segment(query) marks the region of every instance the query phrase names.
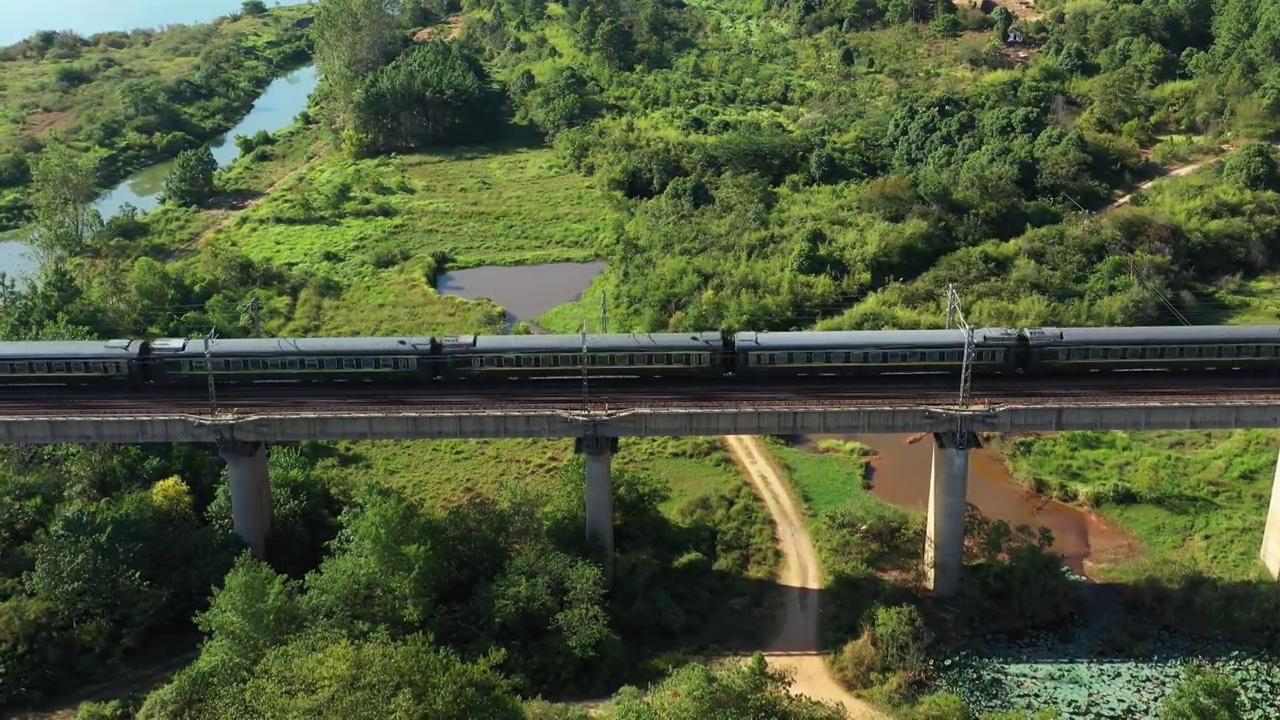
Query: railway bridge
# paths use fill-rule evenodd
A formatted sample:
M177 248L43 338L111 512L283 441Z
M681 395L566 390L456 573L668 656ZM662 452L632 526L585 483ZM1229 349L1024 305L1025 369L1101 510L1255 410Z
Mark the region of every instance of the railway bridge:
M1137 372L1083 375L1066 378L975 378L967 402L957 405L954 378L919 376L864 378L793 378L746 386L687 380L678 382L593 381L587 397L581 383L562 381L458 387L395 388L358 384L319 386L230 386L219 390L214 406L206 393L188 389L90 389L10 388L0 400L0 443L207 443L215 445L229 465L234 529L260 557L264 551L272 513L266 449L269 444L301 441L399 439L573 438L586 460L587 534L612 551L611 459L623 437L678 436L932 433L935 441L929 500L925 560L929 584L940 596L955 592L961 571L969 452L983 432L1280 428L1280 378L1259 374L1209 375ZM1278 466L1260 555L1271 575L1280 581L1280 470Z

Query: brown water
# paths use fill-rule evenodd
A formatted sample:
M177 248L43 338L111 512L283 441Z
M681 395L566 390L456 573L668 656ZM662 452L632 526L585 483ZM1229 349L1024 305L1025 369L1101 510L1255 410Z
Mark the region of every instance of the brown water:
M1130 546L1131 541L1128 536L1081 510L1030 492L1016 483L1000 458L992 451L986 448L970 452L969 475L967 490L968 502L974 505L989 519L1005 521L1014 527L1025 524L1034 528L1047 527L1054 535L1054 550L1062 555L1065 564L1077 573L1085 573L1090 566ZM922 511L926 509L932 465L933 439L926 434L916 442L910 442L916 435L857 435L839 438L855 440L873 449L876 455L871 464L871 494L900 507ZM809 436L808 440L817 441L830 436Z
M605 270L606 263L601 260L587 263L555 263L521 266L484 266L445 273L437 280L438 293L459 296L470 300L488 298L506 310L509 322L533 322L538 316L556 306L577 300L595 277Z

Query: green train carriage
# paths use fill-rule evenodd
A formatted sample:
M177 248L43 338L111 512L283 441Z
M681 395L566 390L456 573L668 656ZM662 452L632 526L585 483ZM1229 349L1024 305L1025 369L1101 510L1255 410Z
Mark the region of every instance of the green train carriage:
M397 338L347 338L215 339L210 342L207 358L204 339L171 338L150 342L150 361L153 365L152 375L157 381L174 384L205 384L211 374L217 382L247 383L260 382L368 382L409 383L432 380L434 373L431 358L432 337L402 337Z

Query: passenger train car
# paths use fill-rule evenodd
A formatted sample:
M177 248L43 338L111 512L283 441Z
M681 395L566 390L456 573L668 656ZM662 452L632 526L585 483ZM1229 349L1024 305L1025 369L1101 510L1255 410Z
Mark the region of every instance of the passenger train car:
M964 334L951 330L837 332L716 332L586 335L567 335L489 336L482 335L369 338L215 339L206 352L203 340L174 338L51 342L0 342L0 385L194 385L207 383L210 376L222 383L303 382L355 382L405 385L568 378L591 377L629 377L643 380L700 377L748 382L753 378L838 375L867 376L916 373L957 374L963 366ZM972 372L976 375L1027 374L1055 375L1087 372L1280 370L1280 326L1206 326L1200 327L1066 328L983 328L974 331Z

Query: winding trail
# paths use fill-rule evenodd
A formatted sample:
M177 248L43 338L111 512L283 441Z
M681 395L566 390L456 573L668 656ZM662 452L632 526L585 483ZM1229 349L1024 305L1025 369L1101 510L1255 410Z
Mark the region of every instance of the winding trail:
M1160 181L1188 175L1210 164L1217 162L1230 154L1231 150L1229 149L1222 154L1177 167L1155 178L1146 181L1140 184L1131 192L1123 196L1100 210L1097 214L1102 214L1119 208L1128 205L1135 195L1150 188Z
M783 557L783 568L779 580L784 592L784 613L777 635L767 646L764 653L770 665L788 669L793 675L792 693L842 706L851 720L886 720L887 716L855 697L838 684L827 666L821 649L819 628L822 569L805 526L803 515L798 511L785 483L769 460L766 452L757 438L750 436L725 436L726 445L743 470L746 478L764 501L775 523Z

